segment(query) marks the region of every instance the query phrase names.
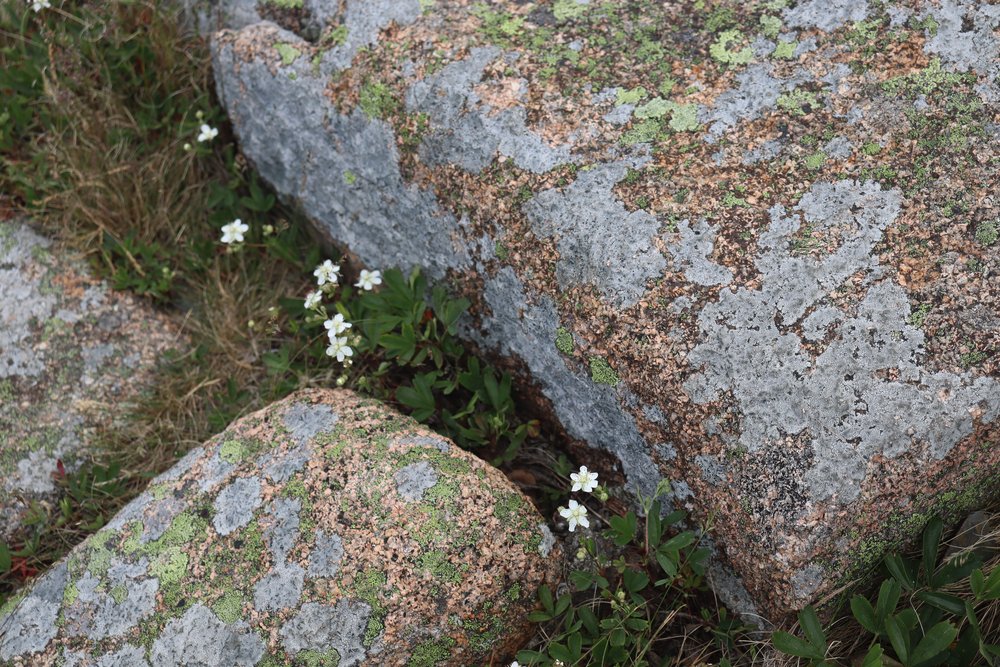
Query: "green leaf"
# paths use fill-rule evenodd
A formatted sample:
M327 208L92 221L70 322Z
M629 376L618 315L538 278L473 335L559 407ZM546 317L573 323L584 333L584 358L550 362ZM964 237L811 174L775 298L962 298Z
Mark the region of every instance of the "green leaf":
M854 595L850 601L850 607L855 618L865 629L874 634L878 634L879 630L879 623L877 619L875 610L867 599L859 595Z
M629 592L636 593L646 588L650 582L648 575L643 572L629 568L623 572L623 581Z
M981 560L975 552L970 551L960 554L950 559L932 576L930 584L932 588L939 588L967 579L981 564Z
M637 525L637 518L634 512L629 511L625 516L612 516L609 521L611 536L616 545L621 546L625 546L632 542L635 536Z
M884 561L888 570L893 577L906 591L915 589L917 584L913 575L913 567L897 554L890 554L885 556Z
M942 521L939 517L935 516L928 523L923 533L922 548L922 561L925 579L930 585L937 563L937 554L944 525Z
M12 563L11 551L6 543L0 542L0 574L4 574L10 570Z
M893 578L888 578L883 581L880 587L875 610L876 620L879 629L883 626L886 618L893 612L897 605L901 594L901 588L898 581Z
M580 570L575 570L570 573L570 580L577 591L583 591L588 589L595 583L594 575L589 572Z
M921 591L916 594L917 598L932 606L958 616L965 616L965 602L961 599L955 596L943 593L932 591Z
M543 585L539 589L538 593L540 602L545 610L550 612L554 612L554 604L551 590L547 585Z
M884 667L883 656L883 648L878 644L874 644L869 650L865 656L861 664L861 667Z
M909 661L903 661L918 667L930 664L940 664L935 659L938 655L946 650L958 634L957 628L951 622L943 621L929 629L911 654Z
M585 606L581 606L577 610L584 627L587 631L590 637L594 637L599 634L599 630L597 618L591 609Z
M889 615L885 620L886 633L895 652L898 658L905 664L909 663L910 642L908 634L903 631L896 616Z
M799 621L809 643L818 649L821 649L821 653L825 654L827 646L827 641L820 622L816 613L812 606L808 604L798 615Z
M772 634L772 643L777 650L792 656L816 660L823 660L825 655L811 644L795 636L783 631L777 631Z

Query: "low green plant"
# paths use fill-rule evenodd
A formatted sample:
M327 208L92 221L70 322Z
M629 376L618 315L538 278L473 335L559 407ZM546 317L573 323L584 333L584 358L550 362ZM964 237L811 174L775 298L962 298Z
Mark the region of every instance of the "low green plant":
M869 646L860 663L864 667L934 667L940 665L964 667L978 663L995 666L1000 658L1000 644L990 643L990 637L983 631L977 606L1000 600L1000 566L985 573L982 560L975 550L967 550L945 560L938 559L944 525L939 517L928 522L923 534L920 558L906 558L897 553L886 555L883 563L887 575L873 600L857 593L850 598L851 616L870 636ZM797 616L803 637L779 630L772 635L772 643L779 651L805 660L814 667L824 667L838 664L815 609L809 605Z
M546 639L542 646L517 653L517 661L523 665L661 665L676 648L667 639L677 631L680 617L701 622L721 649L731 645L731 638L744 629L722 612L713 624L706 606L697 598L706 588L704 577L709 551L701 543L708 526L699 531L670 529L686 519L683 510L664 514L661 499L669 490L669 484L662 481L653 497L640 499L644 517L631 511L608 518L603 531L582 537L576 559L584 565L569 572L571 589L557 596L547 586L539 590L540 607L528 617L542 626ZM606 492L598 486L593 497L607 499Z

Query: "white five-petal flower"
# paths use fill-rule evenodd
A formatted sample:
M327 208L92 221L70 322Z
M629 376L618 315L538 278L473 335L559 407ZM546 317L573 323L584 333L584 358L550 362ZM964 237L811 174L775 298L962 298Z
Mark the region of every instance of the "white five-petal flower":
M353 356L353 350L347 343L347 337L330 337L330 344L326 350L326 354L332 357L336 357L339 362L343 362L347 358Z
M598 486L597 478L599 473L590 471L586 466L581 466L578 473L572 473L570 477L572 481L572 491L583 491L589 493L593 491Z
M355 286L361 288L366 291L370 291L376 286L381 284L382 282L381 272L378 270L370 271L363 269L360 273L359 279Z
M206 124L202 124L200 127L200 132L196 139L200 143L210 141L216 137L219 133L218 129L212 127Z
M515 660L515 661L510 664L510 667L520 667L520 666L519 662Z
M325 284L337 284L339 278L340 266L335 264L330 260L326 260L316 268L313 274L317 279L317 284L322 287Z
M580 504L575 500L568 500L568 507L560 507L558 511L561 516L569 521L569 532L574 532L577 525L587 528L589 527L589 521L587 517L587 511L586 507Z
M49 0L30 0L32 6L33 12L37 13L44 9L48 9L52 7Z
M242 243L244 240L244 234L248 231L249 226L241 221L238 217L231 223L222 226L222 243L229 244L234 243Z
M332 318L325 321L324 326L328 331L328 335L331 341L340 334L353 326L350 322L346 322L344 316L339 313Z
M306 295L303 306L308 310L313 310L321 303L322 295L320 291L311 291Z

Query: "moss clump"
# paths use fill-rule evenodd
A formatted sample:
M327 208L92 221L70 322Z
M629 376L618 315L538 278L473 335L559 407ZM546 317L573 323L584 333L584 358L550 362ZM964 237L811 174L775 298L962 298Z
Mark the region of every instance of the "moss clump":
M430 551L423 554L420 559L420 566L431 574L435 578L444 581L457 584L461 582L462 578L461 569L448 561L447 556L441 551Z
M976 230L975 236L978 242L985 246L990 246L996 243L1000 235L1000 230L998 230L998 225L996 221L987 221L979 224Z
M301 55L301 51L290 44L286 43L277 43L274 47L281 58L282 64L286 66L291 64L293 62Z
M423 642L415 647L411 656L407 663L407 667L432 667L448 659L451 655L451 650L457 642L451 637L446 637L436 640L430 640Z
M570 331L563 327L557 328L555 343L557 350L566 355L572 355L574 348L574 342L573 337Z
M310 649L297 653L295 659L295 664L304 667L337 667L340 663L340 654L335 648L324 652Z
M370 569L364 571L355 579L353 589L356 596L367 603L371 609L368 623L363 638L364 647L370 647L382 632L384 628L384 619L387 612L380 596L387 583L387 575L377 570Z
M597 356L590 357L590 366L591 378L594 382L611 386L615 386L619 383L620 379L618 375L605 359Z
M242 615L243 604L244 602L242 597L236 590L229 590L212 606L212 610L219 619L228 624L236 622Z
M362 86L359 95L359 106L368 117L384 119L396 113L400 105L390 89L385 83L368 81Z

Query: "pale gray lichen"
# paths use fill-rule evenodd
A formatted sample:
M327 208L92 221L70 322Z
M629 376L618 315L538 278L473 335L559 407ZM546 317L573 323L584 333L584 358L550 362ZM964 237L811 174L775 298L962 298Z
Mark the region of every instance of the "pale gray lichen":
M646 291L646 281L661 275L666 265L666 260L651 241L660 226L656 217L643 210L629 211L613 192L614 186L626 176L629 168L640 166L643 161L621 160L578 173L576 180L566 187L542 191L524 205L523 210L537 235L543 237L555 236L559 251L556 272L561 288L567 289L575 285L595 285L609 302L620 308L635 304Z
M764 111L775 106L781 94L793 89L798 84L808 80L808 76L799 68L789 78L774 78L773 73L773 65L766 63L748 65L745 70L736 75L738 87L724 92L718 96L711 107L702 107L697 114L699 122L711 125L705 139L711 143L718 140L725 131L735 126L742 120L753 120L760 117Z
M152 614L156 604L156 595L159 588L159 579L148 576L149 561L143 558L134 563L125 562L112 556L105 580L88 571L74 583L77 593L75 601L64 608L64 632L68 635L84 635L94 640L121 635L133 628L143 619ZM116 599L112 592L116 587L122 587L127 592L123 599Z
M817 28L826 32L830 32L848 24L863 21L868 17L868 0L801 0L792 7L784 9L783 20L786 26L794 28Z
M264 527L263 534L268 543L275 563L284 561L289 552L298 540L299 536L301 501L296 498L278 498L267 507L265 515L261 519L261 523Z
M305 445L319 434L333 430L339 417L329 405L313 405L302 403L296 403L289 408L283 417L283 424L290 433L293 439L300 445Z
M318 530L315 535L309 557L307 576L311 578L332 577L336 575L340 568L340 562L344 555L344 550L341 537L335 533L328 533L323 530Z
M294 607L301 597L305 574L305 570L299 565L292 563L279 563L258 582L254 589L254 607L258 612L273 611Z
M924 333L906 323L910 307L905 292L891 280L885 280L873 250L899 212L901 194L872 182L816 183L790 215L781 205L771 209L771 226L757 239L761 251L755 263L762 276L760 289L722 290L718 302L707 305L698 318L702 341L688 356L687 362L699 370L684 386L696 403L717 401L723 392L730 392L741 414L742 430L738 442L752 453L785 436L808 432L813 462L805 477L813 499L849 502L857 497L871 456L878 454L894 457L923 442L935 458L942 458L953 445L972 432L971 406L984 408L984 421L995 419L1000 409L1000 394L995 380L926 371L919 365ZM815 360L809 356L792 328L813 307L826 305L825 296L858 271L867 274L867 292L853 315L844 312L836 337ZM837 229L843 234L838 250L821 257L793 256L790 245L803 220L817 229ZM899 380L882 379L880 371L896 369ZM836 318L828 312L823 317L829 326Z
M437 484L438 476L432 465L426 461L419 461L405 466L396 472L394 476L397 491L406 502L416 502L422 499L425 491Z
M247 525L253 518L253 512L261 505L261 486L260 479L256 476L247 478L238 478L220 492L216 498L213 505L215 513L212 523L218 533L223 536L228 535L237 529Z
M372 611L370 606L361 600L340 599L334 606L312 602L304 604L298 612L284 624L279 633L284 648L292 657L304 650L326 651L332 648L336 649L340 657L339 667L349 667L359 664L365 657L367 653L363 643L364 634Z
M939 55L944 63L958 72L975 71L986 79L975 87L985 103L1000 104L1000 42L994 32L1000 28L1000 5L964 0L942 0L938 5L928 5L926 15L932 16L937 25L934 31L929 30L924 47L926 52Z
M11 613L0 620L0 659L7 661L20 655L42 651L58 632L57 621L67 581L67 565L63 562L53 567L36 582L29 593L16 605Z
M341 115L325 96L326 78L316 77L304 58L274 73L264 59L244 60L230 41L213 41L213 62L219 96L228 111L245 153L250 157L261 174L280 195L294 198L325 234L352 249L364 264L376 266L422 267L431 277L442 277L448 269L461 267L469 261L466 248L452 240L459 232L456 217L440 208L432 190L407 183L401 175L394 131L384 120L370 118L359 109ZM297 36L268 24L258 24L243 30L255 33L270 31L275 41L296 42ZM355 185L347 185L342 176L348 170L356 175ZM296 73L293 81L287 74Z
M683 269L686 278L696 284L704 286L715 286L728 285L734 276L731 270L708 259L712 255L717 229L710 226L705 218L701 218L692 226L688 220L682 220L678 224L679 241L668 245L668 249L679 266Z
M230 625L224 623L207 608L199 603L191 606L181 618L169 620L150 650L152 667L174 667L178 665L205 667L220 665L236 667L254 667L264 654L265 644L249 627L243 620Z
M482 102L473 89L482 80L484 68L502 54L496 47L473 48L466 59L449 64L440 71L414 84L406 93L406 106L409 111L428 114L431 131L423 139L419 150L422 161L430 165L455 163L467 171L478 173L490 163L498 153L511 158L517 166L535 173L542 173L570 160L570 145L554 147L526 127L527 111L521 106L497 110Z

